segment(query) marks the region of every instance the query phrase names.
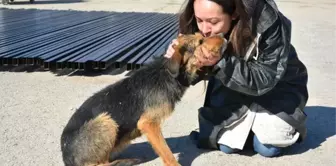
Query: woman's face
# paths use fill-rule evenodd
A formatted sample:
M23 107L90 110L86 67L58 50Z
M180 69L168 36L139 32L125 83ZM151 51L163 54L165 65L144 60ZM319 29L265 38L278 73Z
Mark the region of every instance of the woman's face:
M222 33L225 35L229 31L231 26L231 21L236 18L228 14L223 12L223 10L221 6L216 3L209 0L195 0L194 3L194 10L198 28L205 37L206 37Z

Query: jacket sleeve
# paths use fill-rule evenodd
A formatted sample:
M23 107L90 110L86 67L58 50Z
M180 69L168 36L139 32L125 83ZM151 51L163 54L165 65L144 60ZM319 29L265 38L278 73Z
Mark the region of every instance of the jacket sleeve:
M271 90L277 84L284 74L286 70L287 64L287 59L289 52L289 38L288 34L282 24L278 19L267 30L262 33L260 38L257 59L245 60L236 56L226 55L214 66L215 73L215 77L221 81L223 85L233 90L249 95L255 96L259 96L264 94Z

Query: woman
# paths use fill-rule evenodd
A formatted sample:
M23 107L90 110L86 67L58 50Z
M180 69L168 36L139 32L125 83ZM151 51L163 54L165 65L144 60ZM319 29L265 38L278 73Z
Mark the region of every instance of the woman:
M291 23L278 9L273 0L188 0L184 10L180 16L179 29L181 34L188 34L200 31L204 36L223 34L229 42L223 54L221 59L216 59L217 55L211 55L203 49L195 54L199 60L195 63L201 67L207 67L211 69L206 75L209 79L204 105L199 110L199 132L193 131L190 136L198 148L218 149L226 153L233 153L244 149L251 137L251 144L256 152L265 157L272 157L279 156L286 149L294 144L303 140L306 135L306 128L305 123L306 115L303 111L308 99L307 84L308 77L305 65L298 59L295 49L290 42L291 38ZM172 44L178 44L174 39L165 56L169 58L173 53Z

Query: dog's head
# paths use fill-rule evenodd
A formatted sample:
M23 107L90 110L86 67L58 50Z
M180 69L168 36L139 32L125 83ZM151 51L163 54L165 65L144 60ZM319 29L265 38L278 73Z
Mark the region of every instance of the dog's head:
M170 72L177 76L180 74L181 70L184 70L184 73L186 73L190 76L193 77L199 69L198 67L194 65L194 63L196 59L194 55L195 50L201 48L202 45L205 48L209 51L215 53L215 55L221 55L220 53L226 42L223 36L218 35L209 37L204 37L199 33L194 33L196 34L181 35L177 37L178 45L174 45L173 47L175 50L174 54L172 56L171 60L173 65Z

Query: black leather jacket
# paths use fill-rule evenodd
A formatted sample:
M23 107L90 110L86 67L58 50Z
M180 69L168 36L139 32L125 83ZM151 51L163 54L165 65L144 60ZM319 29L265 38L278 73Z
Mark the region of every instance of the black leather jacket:
M211 148L218 149L217 144L218 139L225 128L241 120L249 109L258 111L264 109L278 116L293 126L300 134L300 140L304 139L306 135L306 129L305 125L306 115L303 111L308 99L307 84L308 79L307 70L304 64L299 60L296 52L291 43L291 23L277 8L275 4L272 0L264 0L263 5L257 26L257 31L260 35L258 46L259 52L258 56L254 52L253 57L246 61L236 56L224 55L222 60L215 65L212 75L210 78L205 100L204 107L199 109L199 117L200 133L198 143L198 147L203 148Z

